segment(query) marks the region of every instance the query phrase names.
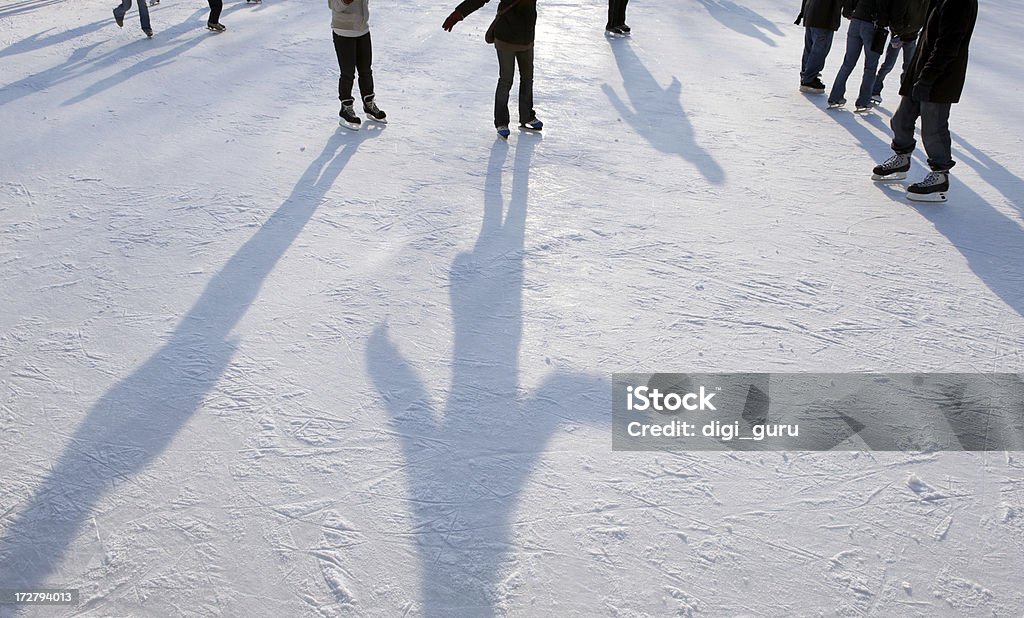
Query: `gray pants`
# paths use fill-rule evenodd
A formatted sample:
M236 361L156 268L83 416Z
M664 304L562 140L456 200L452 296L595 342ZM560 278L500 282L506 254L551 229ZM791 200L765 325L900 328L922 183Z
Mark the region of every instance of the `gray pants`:
M896 153L905 154L912 153L916 145L914 137L916 121L920 116L921 122L921 137L928 159L928 165L934 171L947 171L956 164L951 157L951 138L948 123L951 105L947 103L936 103L915 100L908 96L903 96L890 124L893 134L892 148Z
M507 51L497 48L497 54L499 66L499 77L495 94L494 113L494 119L495 127L507 126L510 121L508 106L509 97L514 78L515 66L518 62L519 72L519 91L518 102L520 123L525 123L534 119L533 96L534 56L533 48L523 51Z

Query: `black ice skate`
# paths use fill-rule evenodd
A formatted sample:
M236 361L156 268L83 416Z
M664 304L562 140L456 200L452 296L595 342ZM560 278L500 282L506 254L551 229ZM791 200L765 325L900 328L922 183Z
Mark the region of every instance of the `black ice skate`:
M879 181L892 181L905 179L906 175L910 168L911 158L909 154L896 153L880 165L874 166L873 171L872 180Z
M375 96L371 94L363 97L363 111L367 114L370 119L383 124L387 124L387 118L385 112L380 109L375 102Z
M931 171L922 181L910 185L907 189L907 198L913 201L926 202L943 202L947 201L947 194L949 189L948 172L942 171Z
M211 22L207 22L207 28L212 31L219 33L223 32L227 29L225 26L219 23Z
M361 125L361 119L354 112L354 99L348 99L343 101L339 116L339 126L354 131L359 129Z
M800 89L801 92L816 94L824 94L826 90L825 84L821 81L819 77L817 77L812 80L801 84Z

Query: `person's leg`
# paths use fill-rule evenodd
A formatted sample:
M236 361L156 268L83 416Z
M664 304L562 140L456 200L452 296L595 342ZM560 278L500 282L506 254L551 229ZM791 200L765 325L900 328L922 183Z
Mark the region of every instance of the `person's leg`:
M140 24L142 29L147 31L151 29L151 24L147 0L139 0L138 4L140 16Z
M829 103L839 103L845 99L846 83L860 56L863 45L859 24L864 21L855 19L850 21L846 42L846 50L843 62L835 80L828 99Z
M617 0L608 0L608 19L606 25L606 30L613 28L616 24L615 25L615 20L617 12Z
M895 48L888 44L886 53L874 79L872 91L872 96L880 96L882 90L884 86L884 80L893 69L898 58L903 48Z
M900 77L900 83L902 86L902 81L908 70L915 54L917 46L917 38L913 41L905 43L902 48L903 54L902 71Z
M618 0L619 4L618 8L618 12L617 19L618 17L617 25L622 26L626 25L625 22L626 8L629 0Z
M352 88L355 80L356 64L356 39L332 33L334 45L339 66L340 74L338 85L339 101L351 103L353 99L352 94Z
M219 20L221 13L223 5L222 0L208 0L211 11L209 16L208 23L219 23Z
M911 154L917 145L914 136L916 122L921 112L920 103L908 96L902 96L898 107L891 120L890 125L893 132L892 149L898 154Z
M499 67L499 77L495 93L494 110L494 127L507 126L509 122L508 100L513 81L516 59L515 52L504 51L496 48Z
M864 108L871 106L871 95L880 58L880 53L873 51L872 46L875 34L875 24L864 21L860 30L861 39L864 55L864 67L861 84L855 104L857 107Z
M516 56L519 72L519 122L522 124L535 119L536 115L533 105L534 50L531 48L527 50L518 52L517 51Z
M113 13L118 24L120 26L123 21L124 17L126 13L131 7L131 0L122 0L121 4L120 4L113 9Z
M358 74L358 82L360 93L363 98L374 95L374 85L372 73L372 46L370 33L368 32L364 35L354 39L355 47L355 63Z
M945 172L950 170L955 164L951 157L951 137L948 125L948 121L951 105L942 103L920 102L921 136L924 148L928 156L927 162L931 170Z
M805 28L805 46L804 59L802 63L801 83L806 84L812 82L820 76L833 41L834 31L822 28Z

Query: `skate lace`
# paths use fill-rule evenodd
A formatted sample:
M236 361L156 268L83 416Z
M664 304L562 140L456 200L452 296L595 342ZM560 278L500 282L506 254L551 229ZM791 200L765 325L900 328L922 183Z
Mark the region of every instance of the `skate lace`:
M375 102L376 101L369 101L365 103L366 112L376 115L380 113L380 111Z
M919 183L923 186L928 186L940 184L945 181L944 174L940 172L935 172L933 171L928 173L924 179Z
M888 159L883 163L881 167L885 170L894 169L900 167L905 164L903 155L895 154Z

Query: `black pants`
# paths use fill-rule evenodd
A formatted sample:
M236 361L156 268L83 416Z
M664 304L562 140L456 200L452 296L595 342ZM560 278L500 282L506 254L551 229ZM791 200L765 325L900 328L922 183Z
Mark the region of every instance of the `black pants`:
M219 23L219 20L223 5L222 0L208 0L209 5L211 10L209 18L207 23Z
M524 51L507 51L497 48L497 54L499 65L499 77L495 94L494 113L494 119L495 127L507 126L510 121L508 106L509 97L514 78L515 67L518 62L519 70L519 93L518 102L520 123L525 123L534 119L533 98L534 55L532 47Z
M353 100L352 91L356 73L358 70L358 82L360 93L364 99L374 94L374 87L371 67L372 59L372 49L370 32L358 37L346 37L333 33L333 40L341 74L338 87L339 99L344 102Z
M955 164L951 157L951 137L948 125L948 120L952 105L918 101L908 96L903 96L898 107L891 120L890 125L894 135L891 146L895 153L909 154L914 151L916 144L914 137L916 119L921 118L921 137L927 156L927 162L932 171L949 171Z
M606 25L606 29L623 25L625 24L625 16L628 0L609 0L608 21Z

